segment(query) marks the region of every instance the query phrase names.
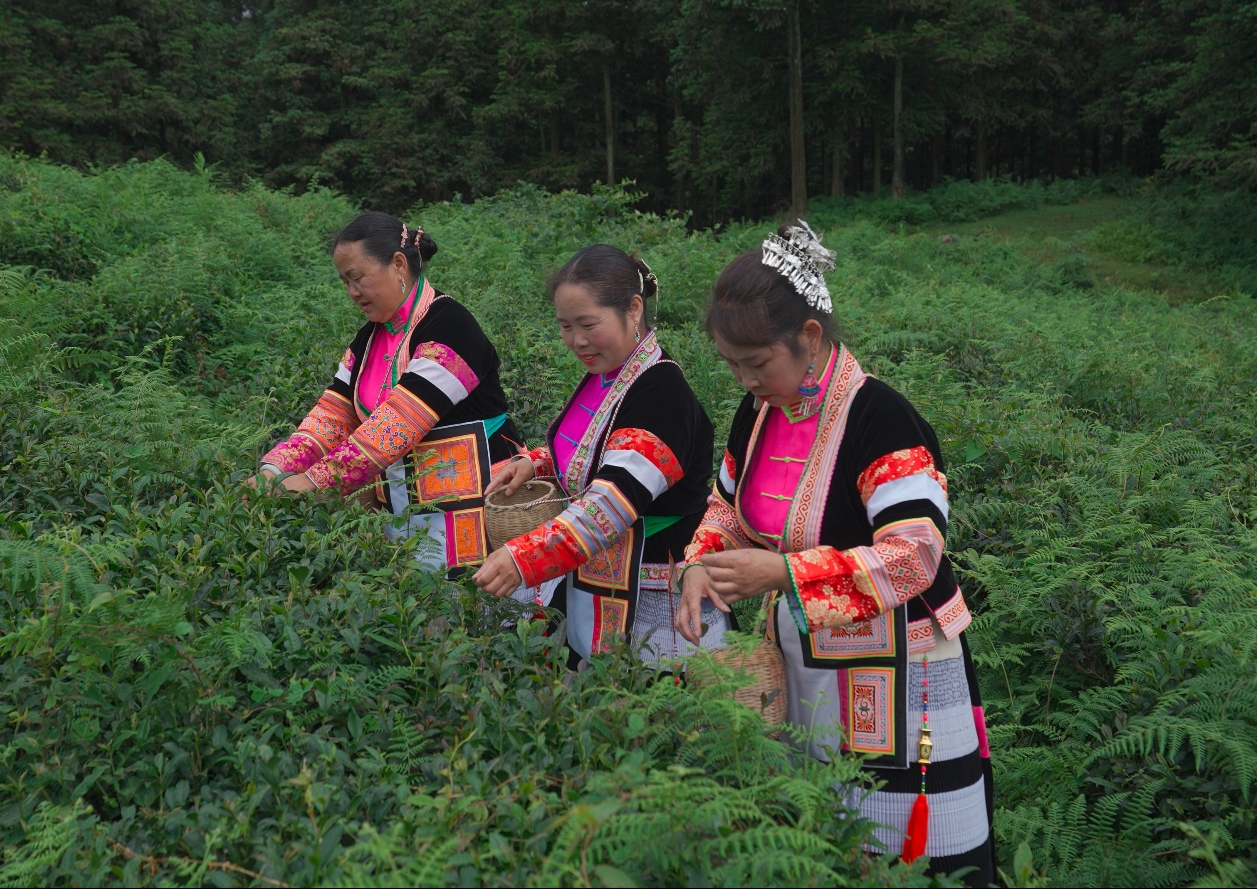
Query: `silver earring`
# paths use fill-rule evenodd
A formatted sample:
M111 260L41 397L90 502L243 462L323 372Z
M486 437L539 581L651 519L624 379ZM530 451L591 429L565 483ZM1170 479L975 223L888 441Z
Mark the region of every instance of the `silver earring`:
M400 285L403 297L405 298L407 289L405 280L404 276L399 276L399 285Z
M635 340L640 343L641 337L640 330L639 330L637 322L635 320Z

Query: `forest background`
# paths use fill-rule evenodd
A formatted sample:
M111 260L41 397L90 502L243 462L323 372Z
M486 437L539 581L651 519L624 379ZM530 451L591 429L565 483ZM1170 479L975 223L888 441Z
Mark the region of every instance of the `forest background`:
M513 414L534 441L581 372L556 338L541 280L581 245L600 240L640 251L663 281L659 333L724 436L739 393L700 324L717 271L801 203L840 259L829 279L844 336L866 367L908 395L940 434L954 503L948 543L977 616L970 635L991 728L1000 880L1013 885L1251 885L1257 874L1257 531L1257 229L1253 145L1255 4L523 4L171 3L3 3L0 179L0 884L376 885L925 885L921 871L861 852L868 829L829 788L853 779L854 763L797 760L722 689L657 683L627 655L569 674L537 623L420 571L382 535L382 518L333 500L242 495L240 480L309 407L360 320L327 262L326 238L365 205L392 208L437 237L432 280L470 306L498 346Z
M633 180L647 210L688 212L697 226L765 216L810 196L935 187L945 178L1047 180L1128 170L1145 177L1159 170L1220 177L1231 187L1257 185L1257 14L1246 0L893 0L875 3L846 0L529 0L522 2L358 0L61 0L3 0L0 18L0 146L78 166L165 157L187 168L197 151L233 182L250 177L273 187L322 185L394 214L420 201L478 198L525 180L554 190Z

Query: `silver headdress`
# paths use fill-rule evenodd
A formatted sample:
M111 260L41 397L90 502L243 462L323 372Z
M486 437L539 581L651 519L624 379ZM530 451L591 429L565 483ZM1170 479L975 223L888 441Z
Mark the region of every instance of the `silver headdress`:
M827 314L832 313L832 303L822 272L835 269L836 252L823 247L819 237L804 220L798 220L798 224L787 227L785 238L772 233L762 243L762 262L787 277L809 306Z

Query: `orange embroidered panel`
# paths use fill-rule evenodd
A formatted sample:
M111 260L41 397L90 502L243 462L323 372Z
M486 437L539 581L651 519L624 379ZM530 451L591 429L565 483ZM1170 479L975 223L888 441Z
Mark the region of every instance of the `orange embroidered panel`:
M364 453L368 454L381 470L405 456L439 421L438 415L424 402L402 387L395 387L382 404L377 407L352 436Z
M848 748L856 753L893 754L895 750L896 730L895 723L895 678L893 668L854 668L846 671L848 680L847 689L848 713L844 714L849 728Z
M631 527L609 546L601 551L594 554L583 564L577 567L577 577L580 581L601 587L619 590L628 590L631 585L631 570L633 559L634 537L633 529Z
M591 647L591 654L611 652L613 643L627 630L628 600L606 596L594 595L594 632Z
M421 444L416 448L415 485L417 498L421 504L478 497L484 488L480 473L480 463L477 437L473 434L467 434L428 444Z
M937 470L932 456L925 446L918 446L913 448L896 451L879 458L863 470L857 481L857 487L863 502L867 504L878 486L912 475L925 474L934 479L946 493L946 476Z
M447 564L451 567L460 567L482 563L488 555L488 549L483 506L469 509L452 511L445 514L446 532Z

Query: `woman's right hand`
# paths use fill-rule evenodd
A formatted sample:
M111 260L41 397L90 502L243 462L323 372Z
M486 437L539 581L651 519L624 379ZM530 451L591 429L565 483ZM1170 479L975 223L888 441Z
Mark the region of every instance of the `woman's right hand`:
M533 478L535 474L535 468L530 459L525 457L513 460L500 470L487 487L484 492L486 496L490 493L500 488L504 488L508 496L514 493L525 483Z
M685 570L682 581L682 594L675 622L675 627L685 639L696 645L700 645L700 638L703 633L702 606L704 600L709 600L721 611L729 613L731 609L711 587L711 581L709 573L705 566L699 564Z

